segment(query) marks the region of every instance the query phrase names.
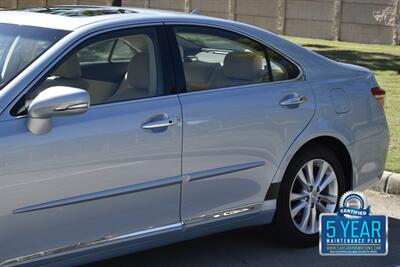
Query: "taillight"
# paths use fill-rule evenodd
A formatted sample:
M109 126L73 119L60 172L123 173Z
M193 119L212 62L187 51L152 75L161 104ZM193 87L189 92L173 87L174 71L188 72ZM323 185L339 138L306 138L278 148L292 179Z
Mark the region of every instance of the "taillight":
M382 107L384 107L385 90L383 90L383 89L379 87L376 87L371 89L371 92L375 99L379 102Z

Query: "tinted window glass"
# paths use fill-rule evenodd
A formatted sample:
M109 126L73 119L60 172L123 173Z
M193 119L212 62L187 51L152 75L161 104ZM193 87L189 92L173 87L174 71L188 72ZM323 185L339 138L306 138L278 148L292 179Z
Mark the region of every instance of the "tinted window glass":
M111 58L111 61L115 62L118 61L129 61L138 51L133 47L126 41L122 39L118 39L115 44Z
M285 58L277 53L271 50L268 51L273 78L274 81L280 81L294 79L300 74L299 70L295 65Z
M99 42L98 42L88 46L80 50L77 54L78 60L82 63L107 62L109 58L112 46L113 46L114 40L107 40Z
M141 29L139 33L117 38L99 40L87 43L74 53L63 60L56 69L51 72L43 81L22 99L13 110L13 115L21 115L26 113L26 109L34 98L43 91L50 87L59 86L68 86L87 90L90 95L91 105L95 105L151 97L163 94L163 83L161 65L159 58L159 53L157 37L155 30L147 30ZM113 62L107 59L110 53L107 49L111 49L115 41L121 44L116 56L124 61Z
M28 26L10 24L0 23L0 89L2 88L10 81L44 52L68 33L67 31L56 30L52 29Z
M298 72L297 67L287 60L260 43L247 37L231 32L207 27L189 26L180 26L174 28L181 55L182 62L185 75L187 91L205 90L210 89L254 84L270 82L274 81L276 76L276 80L280 80L289 79ZM269 61L269 56L273 57L274 61Z

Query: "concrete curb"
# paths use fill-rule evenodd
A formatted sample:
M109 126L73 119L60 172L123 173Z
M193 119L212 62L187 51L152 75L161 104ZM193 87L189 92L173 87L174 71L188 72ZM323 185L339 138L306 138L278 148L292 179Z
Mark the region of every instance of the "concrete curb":
M372 186L371 189L376 190L374 191L382 192L395 195L400 195L400 174L391 172L387 172L385 171L378 183Z

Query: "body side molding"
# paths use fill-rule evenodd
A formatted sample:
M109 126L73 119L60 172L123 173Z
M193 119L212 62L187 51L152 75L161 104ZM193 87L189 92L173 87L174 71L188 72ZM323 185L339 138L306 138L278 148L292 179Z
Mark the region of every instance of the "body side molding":
M19 208L13 211L14 214L22 213L40 210L69 205L85 202L111 197L133 193L172 185L179 184L182 182L181 176L175 176L138 184L125 186L107 190L91 193L70 197L52 201Z
M255 161L257 162L252 162L246 163L227 166L222 167L208 170L195 172L185 175L184 174L185 179L183 179L187 182L191 182L212 177L231 173L249 169L265 165L265 161Z
M206 222L218 219L222 219L228 217L230 217L236 215L242 215L246 213L256 212L257 211L261 211L262 205L262 203L253 203L255 204L244 205L246 206L237 207L225 210L223 210L208 214L206 214L196 217L184 220L183 223L185 225L190 225L199 223L204 222Z
M50 249L23 256L10 259L0 262L0 266L12 265L16 265L30 262L34 262L37 260L71 252L76 252L82 249L96 248L98 246L107 245L112 243L128 241L145 237L174 231L185 230L184 226L191 226L200 223L210 223L215 220L220 219L227 219L236 215L239 216L249 214L256 214L263 211L263 205L268 202L262 203L255 203L243 206L223 210L193 218L172 224L149 228L140 231L119 235L106 236L93 241L83 242L67 246Z
M0 262L0 266L15 264L20 264L24 262L34 260L48 256L75 251L80 249L84 249L113 242L122 241L127 241L131 239L136 238L144 237L148 235L153 234L178 230L182 229L182 223L173 223L175 224L166 225L158 227L151 228L136 232L120 235L108 236L92 241L74 244L74 245L56 248L43 251L20 257L7 260Z
M182 176L175 176L173 177L164 178L148 182L120 187L97 192L79 195L51 201L32 205L16 209L12 212L15 214L23 213L69 205L117 196L122 195L140 192L143 191L168 186L179 184L182 182ZM214 169L190 173L191 174L184 175L186 182L191 182L212 177L231 173L249 169L265 165L265 162L261 161L253 162L241 164L226 166Z

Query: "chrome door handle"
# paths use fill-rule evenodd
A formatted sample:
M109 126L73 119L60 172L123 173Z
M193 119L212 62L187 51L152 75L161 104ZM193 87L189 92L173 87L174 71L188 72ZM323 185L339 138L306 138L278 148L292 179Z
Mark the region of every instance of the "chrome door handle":
M307 98L305 96L301 96L295 95L280 102L280 105L283 106L287 106L298 105L303 103L307 101Z
M163 119L146 123L144 123L141 127L144 129L155 129L160 128L167 127L175 125L179 123L179 119L176 117L169 117L164 119Z

